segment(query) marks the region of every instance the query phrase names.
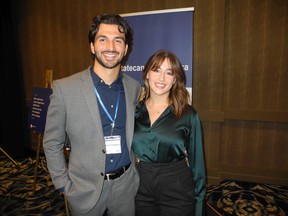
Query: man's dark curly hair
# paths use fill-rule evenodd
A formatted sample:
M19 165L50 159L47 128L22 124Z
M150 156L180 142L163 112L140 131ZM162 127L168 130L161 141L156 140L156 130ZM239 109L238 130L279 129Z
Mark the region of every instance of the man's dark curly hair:
M95 37L98 31L99 31L99 27L101 23L105 24L109 24L118 25L119 32L124 33L125 35L125 42L128 46L127 54L124 57L121 63L124 65L128 59L128 57L132 50L133 42L133 30L132 28L126 20L119 15L117 14L102 14L93 18L91 28L88 35L89 44L89 46L91 42L94 43ZM93 61L95 58L95 54L91 53Z

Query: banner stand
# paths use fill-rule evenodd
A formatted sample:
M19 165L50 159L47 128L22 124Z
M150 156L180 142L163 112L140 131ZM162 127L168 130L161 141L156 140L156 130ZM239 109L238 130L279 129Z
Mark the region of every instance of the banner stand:
M37 140L36 158L34 173L34 178L33 191L33 195L35 194L37 181L38 169L40 155L40 151L43 141L43 134L39 133L40 132L32 131L37 134L38 139ZM51 88L52 84L53 76L53 71L49 69L46 70L45 83L45 88Z
M33 195L35 194L36 188L37 178L38 172L38 168L40 155L40 151L42 144L41 146L43 139L43 135L39 133L37 133L37 138L38 136L37 143L36 158L35 166L34 171L34 178L33 191Z
M19 164L15 161L11 158L13 157L10 157L0 146L0 149L7 158L9 158L17 167L21 164Z

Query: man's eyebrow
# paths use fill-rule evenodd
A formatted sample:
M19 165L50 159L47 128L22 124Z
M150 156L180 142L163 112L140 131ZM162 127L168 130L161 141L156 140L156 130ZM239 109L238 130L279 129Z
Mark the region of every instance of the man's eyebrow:
M107 36L103 35L99 35L95 37L97 38L101 38L102 37L107 38Z
M105 35L99 35L94 38L109 38L109 36ZM117 36L113 38L116 39L120 39L124 41L125 41L125 38L121 36Z
M121 36L118 36L114 38L116 39L120 39L124 41L125 41L125 38Z

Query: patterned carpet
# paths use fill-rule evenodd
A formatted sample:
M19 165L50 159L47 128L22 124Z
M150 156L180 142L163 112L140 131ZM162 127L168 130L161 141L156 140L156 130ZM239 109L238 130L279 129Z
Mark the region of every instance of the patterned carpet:
M56 191L53 185L48 171L46 165L46 161L44 157L40 155L37 171L37 179L36 184L34 184L34 175L36 162L35 158L30 157L15 161L19 164L17 166L5 156L0 156L0 215L3 216L55 216L61 216L66 215L64 198ZM288 188L272 185L249 183L224 180L218 185L213 185L207 186L207 215L224 215L222 216L241 215L258 216L262 215L266 216L283 216L288 215ZM37 185L33 194L34 185Z
M34 216L38 215L49 216L57 216L66 215L64 198L57 192L52 184L46 165L46 162L44 157L39 158L36 186L34 195L33 193L34 183L34 176L36 161L30 157L28 158L15 161L21 165L17 167L12 161L3 156L4 157L0 157L0 215L5 216Z
M288 215L288 188L275 185L260 184L254 183L224 180L218 185L212 185L207 187L207 191L206 198L208 203L220 213L219 215L227 216L234 215L240 216L244 215L251 216L284 216Z

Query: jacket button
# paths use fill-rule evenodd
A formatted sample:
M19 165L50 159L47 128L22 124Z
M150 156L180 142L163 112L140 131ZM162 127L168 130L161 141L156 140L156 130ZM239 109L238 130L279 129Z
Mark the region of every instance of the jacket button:
M104 173L103 172L99 173L102 175L100 176L104 176Z
M101 151L105 154L106 153L104 149Z

